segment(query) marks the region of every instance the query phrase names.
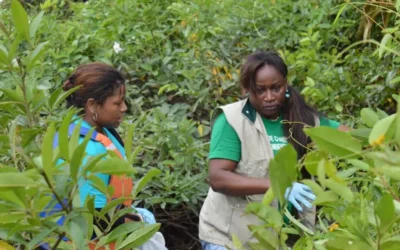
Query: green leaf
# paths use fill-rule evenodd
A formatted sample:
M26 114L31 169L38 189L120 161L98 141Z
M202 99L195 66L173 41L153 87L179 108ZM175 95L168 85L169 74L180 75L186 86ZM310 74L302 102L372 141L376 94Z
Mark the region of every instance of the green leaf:
M264 194L262 202L263 205L268 206L271 204L274 198L274 194L272 188L270 188L270 190L269 188L265 194Z
M79 144L80 134L81 122L77 123L71 135L70 134L69 145L69 151L70 153L74 152L76 148L77 148Z
M99 155L93 156L88 156L88 159L85 165L84 166L84 175L86 178L86 174L92 171L92 170L96 165L97 163L107 157L108 154L106 153L104 153Z
M107 195L107 189L108 187L104 181L97 176L96 175L92 175L88 177L87 180L90 181L92 186L104 194Z
M387 194L382 197L378 203L375 211L380 220L380 224L379 224L381 232L385 232L390 225L396 221L395 209L393 201L393 198L388 194Z
M0 176L0 188L6 188L25 187L34 187L38 185L33 180L22 173L1 173Z
M256 225L248 225L249 229L253 232L253 237L254 237L259 241L261 245L265 246L266 248L270 247L268 245L272 246L273 249L279 249L279 238L278 238L276 233L270 230L255 226Z
M138 222L133 222L129 221L131 222L127 222L119 226L112 231L107 235L106 236L101 238L97 245L98 246L103 246L110 243L115 241L119 238L132 232L139 229L143 224L144 223Z
M80 88L82 86L77 86L65 92L58 96L57 100L53 103L55 104L51 106L54 108L59 106L58 105L62 102L69 96L74 92Z
M295 225L305 232L306 233L310 235L314 235L314 232L313 232L305 226L302 223L295 219L287 209L288 208L285 208L285 212L284 213L287 218Z
M135 184L132 193L134 199L137 195L147 184L153 177L158 175L162 172L159 169L153 168L147 172L145 176L144 176L136 183Z
M125 151L127 155L130 155L132 151L133 135L134 131L136 127L135 123L132 123L129 127L124 141L125 145Z
M326 152L340 157L353 158L357 158L361 152L362 147L360 143L354 139L347 132L343 132L329 127L320 126L322 127L318 127L309 129L304 129L305 133L311 137L313 141L317 144L320 149Z
M53 180L52 174L53 170L53 142L55 134L55 127L54 123L51 123L44 136L43 142L42 145L42 150L41 154L42 158L43 170L46 175L49 179L52 184Z
M386 49L386 44L390 43L392 39L392 35L390 34L385 34L381 41L378 52L379 58L381 58Z
M322 205L336 202L340 199L339 198L333 191L326 191L324 192L319 194L314 202L315 205Z
M354 198L354 196L350 189L346 185L330 179L324 181L324 185L340 196L344 198L346 200L350 202L353 202Z
M5 250L15 250L15 248L4 241L0 241L0 249Z
M29 26L27 13L21 4L18 0L12 0L11 5L11 9L13 20L13 21L18 32L22 34L28 42L29 40L30 42Z
M363 161L356 159L352 159L347 161L355 167L361 170L368 171L370 167L369 166L368 164Z
M2 88L0 88L0 92L1 90L7 97L13 101L15 101L19 103L23 103L24 102L23 98L24 97L20 95L17 91L17 90Z
M133 164L135 162L136 158L141 151L143 147L141 145L137 145L139 146L136 146L135 150L129 155L129 161L128 159L129 164Z
M243 246L243 245L240 240L236 234L232 233L232 239L234 247L237 250L245 250Z
M4 189L0 191L0 200L4 201L8 201L13 203L16 204L21 207L25 207L26 206L25 204L26 196L25 188L14 188L10 189Z
M368 143L368 140L370 133L372 129L370 128L358 128L360 129L355 129L350 131L350 134L354 137L358 139L363 141L364 143Z
M36 62L41 56L44 53L45 49L44 51L45 45L49 42L43 42L38 45L29 56L28 59L27 67L26 69L29 73L34 66Z
M68 140L69 136L68 134L69 128L74 112L73 110L70 110L67 114L63 119L59 129L58 136L58 144L60 155L61 158L67 160L65 161L69 161L69 144Z
M362 120L364 124L370 127L372 127L379 121L379 117L378 114L371 109L369 108L363 108L360 113L361 117Z
M9 49L9 53L8 58L9 56L9 61L11 64L11 62L14 58L18 48L19 48L20 44L23 39L23 35L22 34L18 34L14 39L14 41L12 43L10 48Z
M395 180L400 180L400 167L390 166L380 166L375 169L379 172Z
M133 232L128 236L122 242L117 248L118 249L128 249L132 248L137 247L144 244L147 241L158 231L161 225L162 224L156 223L158 224L151 224L145 225L142 227L138 229Z
M286 189L291 186L294 181L296 180L297 176L297 171L296 167L297 163L297 154L292 145L288 144L280 149L276 155L275 158L270 161L269 165L271 186L273 190L273 192L278 198L281 204L285 204L284 196Z
M372 129L372 130L369 137L369 143L372 145L377 142L381 140L381 139L383 135L384 140L387 141L391 139L393 135L395 130L395 126L391 126L394 125L395 116L394 114L392 115L387 117L377 122Z
M136 172L134 168L125 160L116 157L112 157L98 162L92 169L92 173L114 174L118 175L127 174L131 174Z
M324 193L324 191L315 181L311 180L302 180L301 182L308 186L313 192L316 196L318 196Z
M341 8L339 10L333 23L333 25L335 25L339 19L341 15L344 11L346 8L348 4L346 3L344 4L343 4Z
M327 157L326 153L325 153L321 151L314 151L309 153L308 153L305 158L304 163L305 167L310 174L316 176L317 174L318 165L321 160L326 158Z
M118 206L122 204L125 199L124 197L120 197L112 200L106 204L107 205L103 207L100 212L100 216L104 216L107 213L112 213L112 210L116 208Z
M85 249L85 233L81 226L76 223L77 222L72 221L68 221L67 226L66 224L67 228L69 237L73 239L73 245L75 245L77 249Z
M32 21L30 25L30 36L33 41L35 38L36 33L39 26L43 17L44 13L44 11L41 11Z
M398 76L396 77L391 80L390 79L390 84L393 85L394 85L400 82L400 76Z
M94 128L93 128L85 135L84 139L75 150L71 158L70 167L70 174L72 179L76 182L78 181L78 173L84 159L87 144L91 138L92 134L93 134Z
M395 7L397 11L400 11L400 0L396 0Z
M53 227L53 228L45 230L38 234L30 240L29 244L25 247L28 249L36 249L37 245L42 242L45 242L45 239L53 233L57 228L58 227ZM1 247L0 249L2 249Z
M0 62L1 62L6 65L8 65L10 62L8 58L8 51L4 45L0 44Z

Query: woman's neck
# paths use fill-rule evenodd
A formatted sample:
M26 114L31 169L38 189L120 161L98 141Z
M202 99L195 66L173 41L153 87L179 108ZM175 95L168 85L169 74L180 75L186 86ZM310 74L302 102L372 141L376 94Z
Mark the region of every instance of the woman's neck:
M102 127L97 124L93 119L93 118L87 115L85 115L82 119L87 122L90 126L94 127L96 131L102 134L106 134L105 133Z

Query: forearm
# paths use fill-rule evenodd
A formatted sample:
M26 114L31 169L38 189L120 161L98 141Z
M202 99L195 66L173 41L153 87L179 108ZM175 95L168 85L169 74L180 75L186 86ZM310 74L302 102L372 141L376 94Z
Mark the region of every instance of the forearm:
M218 174L210 176L210 183L213 191L221 193L230 196L242 196L259 194L263 194L270 188L270 183L269 179L263 178L254 178L242 176L236 173L228 171L223 171L223 173Z

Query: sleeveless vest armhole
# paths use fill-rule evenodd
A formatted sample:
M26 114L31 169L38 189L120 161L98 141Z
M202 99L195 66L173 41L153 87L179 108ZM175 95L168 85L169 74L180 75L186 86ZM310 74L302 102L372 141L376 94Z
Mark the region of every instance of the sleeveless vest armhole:
M210 116L211 128L212 129L216 120L223 112L222 108L219 107L217 108L212 111Z

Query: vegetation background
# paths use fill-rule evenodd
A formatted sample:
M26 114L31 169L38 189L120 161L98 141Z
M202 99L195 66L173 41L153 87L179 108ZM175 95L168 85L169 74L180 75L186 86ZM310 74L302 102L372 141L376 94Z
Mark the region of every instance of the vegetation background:
M37 217L36 213L45 207L45 194L57 192L57 183L45 178L54 174L50 169L56 154L48 156L42 151L51 151L51 145L45 142L62 124L66 124L73 111L66 110L62 103L65 97L60 88L64 80L78 65L94 61L101 61L114 65L127 76L127 98L129 112L120 131L126 138L131 139L131 162L135 167L137 178L149 177L149 169L158 169L160 173L151 172L152 180L145 179L135 202L155 212L170 249L199 249L197 236L198 214L207 192L207 158L210 133L210 111L219 105L239 100L242 93L238 86L239 67L248 54L258 49L279 51L289 66L289 82L300 89L306 99L330 118L359 129L352 136L366 141L362 148L367 150L375 142L382 154L398 150L398 146L385 134L389 129L380 132L386 139L368 141L372 128L379 120L394 116L399 93L400 40L399 1L385 0L346 1L290 0L194 0L190 1L148 0L90 0L85 2L64 0L2 0L0 4L0 190L0 237L18 248L32 248L51 235L69 235L71 231L58 228ZM357 169L348 170L352 165L332 151L318 144L318 152L327 152L325 158L340 170L347 171L346 182L339 182L357 195L365 185L375 194L368 198L373 203L390 193L389 203L399 198L396 181L381 179L383 184L367 186L365 179L388 174L374 170L368 175ZM328 221L337 220L332 214L333 203L341 199L345 208L352 199L330 198L320 204L332 209L323 211L320 218L321 232L330 233ZM381 249L383 232L376 233L375 226L367 225L374 241L369 243L375 249ZM386 230L398 237L397 219ZM329 136L330 131L323 131L326 141L335 140ZM73 198L72 187L62 190ZM49 228L47 234L39 234L42 227ZM131 238L125 246L137 240ZM389 126L395 127L394 117ZM303 234L302 229L297 227L297 233ZM343 146L345 139L336 146Z

